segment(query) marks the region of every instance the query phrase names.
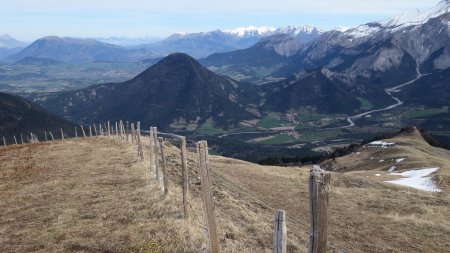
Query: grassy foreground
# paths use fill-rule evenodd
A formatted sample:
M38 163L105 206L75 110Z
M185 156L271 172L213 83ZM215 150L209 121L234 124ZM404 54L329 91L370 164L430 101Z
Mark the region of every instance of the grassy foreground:
M149 170L148 146L144 147L145 161L138 161L135 148L129 143L102 137L98 138L71 140L13 146L0 149L0 252L202 252L207 243L204 227L203 210L197 176L196 153L189 153L188 160L191 185L191 209L193 214L190 220L183 219L180 183L181 178L179 149L166 142L166 148L170 182L170 195L164 198L161 188L154 179L154 172ZM448 192L432 193L391 185L372 177L366 177L353 171L342 173L333 173L330 191L329 252L446 252L450 246L450 198ZM306 252L308 240L309 206L307 179L309 174L309 167L297 168L268 167L217 156L210 156L220 244L223 252L272 252L272 231L275 208L286 209L289 244L287 252ZM148 139L144 138L143 143L148 143Z

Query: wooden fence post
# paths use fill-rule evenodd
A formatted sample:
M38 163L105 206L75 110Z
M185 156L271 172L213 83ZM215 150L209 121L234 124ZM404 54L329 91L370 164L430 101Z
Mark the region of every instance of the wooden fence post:
M45 139L45 141L48 141L47 133L48 132L44 131ZM14 137L15 139L15 136ZM17 143L16 142L16 144L17 144Z
M155 170L156 178L158 182L161 180L159 167L158 150L159 149L158 146L157 128L155 127L153 127L153 137L152 135L154 146L154 152Z
M15 135L14 134L14 139L16 146L18 144L17 140Z
M77 127L75 125L75 138L77 139L78 138L77 131Z
M134 123L131 123L131 137L130 135L131 139L132 144L134 144Z
M160 137L158 138L161 154L161 159L163 175L164 189L165 196L166 194L167 196L169 189L168 183L169 185L168 179L168 175L167 171L166 162L164 151L164 142L162 137Z
M187 161L186 144L186 137L182 136L180 139L181 160L182 174L182 183L183 203L184 217L185 219L189 219L190 215L189 210L189 190L188 192L189 186L189 178Z
M49 131L50 136L51 136L53 142L55 140L53 135L51 131ZM23 138L22 140L22 145L23 143Z
M129 139L129 132L130 126L129 128L129 123L130 122L126 121L126 127L125 131L126 135L126 140L128 143Z
M150 127L149 130L149 139L150 157L149 156L150 163L150 171L155 171L154 149L153 132L153 127Z
M310 201L311 219L311 225L309 245L309 253L325 253L327 246L327 228L328 222L327 217L327 213L329 198L328 194L331 175L330 172L327 172L321 169L317 166L313 166L315 167L310 171L309 184Z
M3 143L5 147L6 145L6 141L4 135L3 137Z
M89 126L89 134L91 138L92 136L92 128L90 124Z
M86 138L86 135L83 125L79 125L81 126L81 128L84 138Z
M21 140L21 144L24 144L23 136L24 135L20 134Z
M210 253L219 253L219 248L217 231L215 213L215 208L210 176L209 163L207 141L201 141L197 143L198 163L200 172L202 191L203 199L206 215L206 219L208 228Z
M98 136L97 132L97 128L95 123L93 124L94 128L94 132L95 136Z
M118 124L119 123L115 122L115 134L116 136L114 137L118 138Z
M64 135L62 127L61 130L61 139L64 140Z
M109 138L111 133L110 128L111 130L110 126L110 123L108 120L107 125L108 136Z
M137 134L138 150L138 154L142 161L143 160L144 160L142 145L141 141L140 130L140 123L138 120L137 125Z
M124 138L123 127L123 122L121 119L119 122L120 135L120 139L124 140L122 139L124 139L123 136Z
M273 248L273 252L276 253L286 253L287 251L287 236L286 219L286 215L284 210L276 210L276 212L274 222L274 233Z

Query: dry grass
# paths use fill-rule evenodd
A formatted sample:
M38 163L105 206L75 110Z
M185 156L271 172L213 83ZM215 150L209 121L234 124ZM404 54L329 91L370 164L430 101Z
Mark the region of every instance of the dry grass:
M183 220L182 214L180 182L181 178L179 149L166 142L166 150L170 183L170 195L165 199L149 168L148 152L143 162L137 160L136 150L129 144L105 138L96 138L89 140L70 140L13 147L0 150L0 252L200 252L205 245L203 210L197 176L196 155L192 153L187 154L190 173L193 217L190 222ZM346 173L333 173L330 197L330 252L342 252L340 246L351 252L447 252L450 247L450 199L448 191L439 194L425 192L383 183L372 177L368 178L355 168ZM273 219L276 207L286 210L289 242L288 252L306 252L308 238L309 208L307 183L309 168L286 168L261 166L237 160L212 155L211 162L220 243L223 252L271 252ZM440 150L420 145L415 149L410 147L407 138L403 138L404 146L410 148L415 155L432 153L445 163ZM361 158L345 158L339 163L349 167ZM437 176L447 177L447 169Z

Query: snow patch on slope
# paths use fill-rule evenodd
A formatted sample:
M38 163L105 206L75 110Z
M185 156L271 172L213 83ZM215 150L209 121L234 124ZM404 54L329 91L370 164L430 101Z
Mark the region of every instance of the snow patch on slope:
M438 170L440 168L425 168L425 169L405 171L401 173L390 173L390 175L399 175L405 177L405 178L389 181L384 181L386 182L399 185L410 187L421 190L433 192L442 192L434 183L429 175Z

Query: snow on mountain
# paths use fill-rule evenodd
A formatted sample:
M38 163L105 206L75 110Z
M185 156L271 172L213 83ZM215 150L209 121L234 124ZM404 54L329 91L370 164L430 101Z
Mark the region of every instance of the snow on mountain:
M435 18L450 12L450 0L444 0L435 6L427 10L423 11L416 11L403 13L396 16L395 17L377 22L374 22L358 26L347 30L343 32L347 35L354 38L359 38L373 35L378 32L382 30L387 30L390 32L394 32L408 27L417 26L424 24L430 20L430 19Z
M251 26L225 30L222 32L240 37L252 37L257 36L262 37L269 36L277 34L287 34L292 36L297 37L301 35L320 35L325 31L319 28L310 25L302 25L298 26L287 26L278 28L268 27L267 26L259 27Z
M234 35L239 37L258 36L270 35L274 33L277 29L276 29L272 27L261 27L250 26L246 27L241 27L234 29L230 29L222 31L225 33Z
M411 26L415 26L420 25L426 23L429 19L437 17L450 12L450 0L444 0L435 6L430 9L423 11L419 11L409 12L398 15L393 18L389 19L379 22L382 26L396 29L399 29Z

